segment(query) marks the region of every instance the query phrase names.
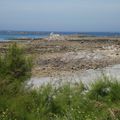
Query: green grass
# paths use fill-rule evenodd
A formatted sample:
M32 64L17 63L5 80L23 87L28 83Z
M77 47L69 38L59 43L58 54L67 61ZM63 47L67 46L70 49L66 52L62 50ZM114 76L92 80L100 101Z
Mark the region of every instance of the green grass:
M1 65L0 72L0 120L120 120L120 82L112 78L111 79L107 77L102 77L97 81L87 86L81 83L79 84L74 85L74 86L66 83L65 85L56 88L51 86L51 85L42 86L42 87L36 90L29 89L25 88L24 83L30 76L31 65L30 65L29 60L25 58L24 52L21 51L22 49L17 47L16 45L13 45L10 49L6 55L10 59L6 60L5 59L3 55L1 59L0 58L1 62L0 63L4 63L5 64L0 64ZM21 71L19 71L19 76L17 72L17 78L16 76L16 72L13 73L16 69ZM23 58L20 61L21 57L16 56L19 54ZM28 65L29 62L29 65L27 69L23 67ZM10 53L14 53L15 52L15 54L9 56ZM13 56L17 59L13 60ZM13 68L9 67L12 64ZM16 50L21 52L17 52L16 54ZM15 60L16 62L12 63ZM7 71L12 71L12 73L10 72ZM15 63L16 65L13 64ZM23 65L22 67L20 66Z

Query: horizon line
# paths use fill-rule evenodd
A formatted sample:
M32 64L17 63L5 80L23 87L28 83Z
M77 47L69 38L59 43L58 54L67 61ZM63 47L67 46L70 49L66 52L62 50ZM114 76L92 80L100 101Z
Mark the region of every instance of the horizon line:
M88 33L86 32L92 33L96 32L97 33L120 33L120 31L72 31L68 30L68 31L67 30L61 31L55 30L57 31L53 30L48 31L46 30L41 31L43 30L0 30L0 32L5 31L6 32L10 31L10 32L72 32L76 33L74 32L79 33Z

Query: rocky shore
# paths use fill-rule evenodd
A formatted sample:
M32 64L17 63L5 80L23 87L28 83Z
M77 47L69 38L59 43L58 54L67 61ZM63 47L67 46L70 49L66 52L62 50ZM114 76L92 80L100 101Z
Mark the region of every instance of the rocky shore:
M103 68L109 66L109 65L120 64L120 38L118 37L97 37L83 36L77 35L61 36L57 35L54 37L43 38L39 39L31 40L24 39L26 40L17 40L19 45L24 47L25 49L26 55L29 55L33 57L34 65L32 72L33 77L53 76L58 74L74 72L81 72L85 70ZM7 50L8 46L14 42L16 41L10 41L8 42L1 42L0 45L0 52L4 54ZM23 42L18 42L20 41L25 41Z

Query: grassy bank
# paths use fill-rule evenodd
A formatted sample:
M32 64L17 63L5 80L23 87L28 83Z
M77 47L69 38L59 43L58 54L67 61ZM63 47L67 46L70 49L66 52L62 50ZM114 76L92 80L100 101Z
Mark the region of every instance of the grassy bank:
M11 95L6 93L1 95L0 96L0 120L52 120L115 120L120 119L120 83L116 82L112 82L108 80L99 80L101 81L95 83L90 86L90 88L85 87L83 84L79 84L73 87L72 87L68 84L65 85L59 88L54 88L50 85L41 87L38 91L23 89L20 91L16 93Z
M44 86L43 86L37 90L33 90L26 88L24 84L26 80L30 79L32 65L31 64L31 60L24 55L24 50L20 48L18 48L16 44L11 47L11 45L7 54L6 52L6 55L2 55L0 59L0 120L119 120L120 118L120 83L115 80L105 77L101 77L101 79L94 83L88 86L85 86L85 85L81 83L74 86L68 83L60 87L55 88L50 85Z

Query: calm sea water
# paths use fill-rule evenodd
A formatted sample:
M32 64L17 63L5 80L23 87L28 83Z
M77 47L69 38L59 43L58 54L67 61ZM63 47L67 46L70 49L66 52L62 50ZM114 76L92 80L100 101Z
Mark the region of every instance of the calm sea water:
M12 32L7 33L9 32L0 32L0 41L15 40L13 39L24 38L32 38L30 39L41 38L48 37L51 32L44 32L35 34L27 32L29 33L25 34L20 33L22 34L20 34ZM115 32L117 33L105 32L53 32L56 33L63 35L78 34L86 35L97 36L120 36L120 33Z
M15 35L11 34L0 34L0 41L4 41L13 40L21 38L27 38L34 39L39 38L43 38L49 36L47 34L43 35L39 35L29 34L25 35L21 34L13 34Z

